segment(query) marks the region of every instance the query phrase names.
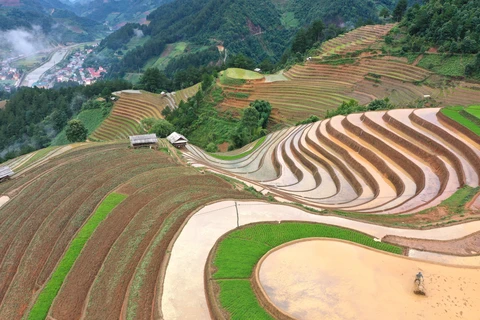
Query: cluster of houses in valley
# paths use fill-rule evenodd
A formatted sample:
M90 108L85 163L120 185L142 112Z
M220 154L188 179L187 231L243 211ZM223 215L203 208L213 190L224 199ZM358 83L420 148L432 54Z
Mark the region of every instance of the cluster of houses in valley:
M3 61L0 65L0 89L10 92L11 88L18 86L19 83L22 77L22 75L21 70L11 66L7 61Z
M48 88L53 87L55 83L58 83L71 81L79 83L81 85L89 85L94 83L105 74L107 73L107 70L101 66L97 69L91 68L83 68L83 63L87 55L92 52L93 49L90 48L86 49L79 49L69 56L69 60L63 63L58 64L57 66L51 69L44 75L40 81L35 84L38 87Z

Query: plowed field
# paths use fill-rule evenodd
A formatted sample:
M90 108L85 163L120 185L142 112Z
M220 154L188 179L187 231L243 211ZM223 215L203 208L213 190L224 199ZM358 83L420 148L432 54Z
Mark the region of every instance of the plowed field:
M162 263L168 255L166 249L172 238L188 215L198 207L209 202L226 198L249 198L248 194L236 190L228 182L209 174L200 174L196 170L177 165L172 158L159 151L128 149L126 144L98 144L82 149L74 149L35 167L16 179L0 184L0 192L10 196L11 200L0 209L0 319L20 319L28 314L37 297L52 274L78 231L92 214L105 196L115 191L128 196L100 224L88 240L65 280L49 311L55 319L75 319L84 316L91 319L118 319L122 313L133 319L145 319L155 315L154 306L158 285L162 280Z

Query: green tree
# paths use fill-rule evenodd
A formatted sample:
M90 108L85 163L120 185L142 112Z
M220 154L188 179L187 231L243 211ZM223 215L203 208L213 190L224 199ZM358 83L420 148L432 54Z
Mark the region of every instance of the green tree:
M107 100L111 100L110 99L112 93L111 90L107 87L106 87L102 90L101 95L102 97Z
M80 120L76 119L72 120L70 120L67 124L66 135L67 139L71 142L81 142L85 141L87 137L88 131L84 125Z
M268 123L268 119L271 113L272 108L271 104L267 101L263 100L255 100L254 102L250 103L250 106L256 109L259 113L260 121L261 121L260 126L261 124L262 128L266 128Z
M300 29L295 36L292 42L292 46L291 47L292 53L303 53L308 49L307 46L307 33L304 29Z
M390 15L390 11L385 7L382 7L382 8L379 13L379 16L385 19L386 17L387 19Z
M163 138L164 138L171 134L175 130L173 125L169 122L167 120L161 119L157 119L159 120L156 120L148 131L148 133L155 133L158 137Z
M171 87L168 79L165 74L157 68L153 67L147 69L141 77L139 82L145 90L152 92L157 92L163 90L167 90Z
M244 110L242 118L242 123L244 127L249 129L251 132L259 126L260 118L260 114L255 107L249 107Z
M218 147L217 146L214 142L210 142L207 146L205 150L208 152L216 152L218 151Z
M208 90L210 88L214 81L214 77L212 75L205 73L207 74L203 74L202 79L201 85L201 89L204 91Z
M399 0L393 12L393 19L396 21L400 21L405 13L408 5L408 1L406 0Z

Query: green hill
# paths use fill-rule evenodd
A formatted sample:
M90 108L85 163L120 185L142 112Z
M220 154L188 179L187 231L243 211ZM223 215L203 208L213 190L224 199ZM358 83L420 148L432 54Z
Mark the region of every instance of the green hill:
M379 22L378 11L380 7L392 8L394 2L389 0L373 1L348 0L344 1L316 1L308 0L292 1L262 0L258 1L250 0L223 1L219 0L178 0L164 5L147 15L148 25L127 25L109 36L104 44L113 49L126 44L135 35L132 30L137 28L150 38L142 46L131 51L124 56L122 62L115 64L114 70L115 74L122 75L127 72L136 72L145 66L145 62L159 56L158 48L164 48L168 44L183 42L214 48L219 45L227 49L228 54L243 54L253 59L258 63L266 59L278 61L289 45L298 30L320 19L327 25L332 24L337 26L351 28L369 21ZM218 62L220 57L218 53L208 53L208 57L204 57L204 65ZM333 36L330 34L323 34L324 39Z

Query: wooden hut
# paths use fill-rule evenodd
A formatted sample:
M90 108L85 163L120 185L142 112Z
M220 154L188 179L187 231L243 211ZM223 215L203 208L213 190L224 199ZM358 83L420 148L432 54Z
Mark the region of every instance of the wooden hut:
M151 148L152 147L156 147L158 144L158 140L156 134L144 134L146 135L141 135L129 136L131 147L136 148L147 147Z
M4 167L0 167L0 182L2 182L6 180L10 179L11 176L13 176L14 172L12 171L10 167L6 166L2 166Z
M185 146L187 144L188 140L182 135L178 133L174 132L168 136L167 139L171 144L177 148L181 148Z

